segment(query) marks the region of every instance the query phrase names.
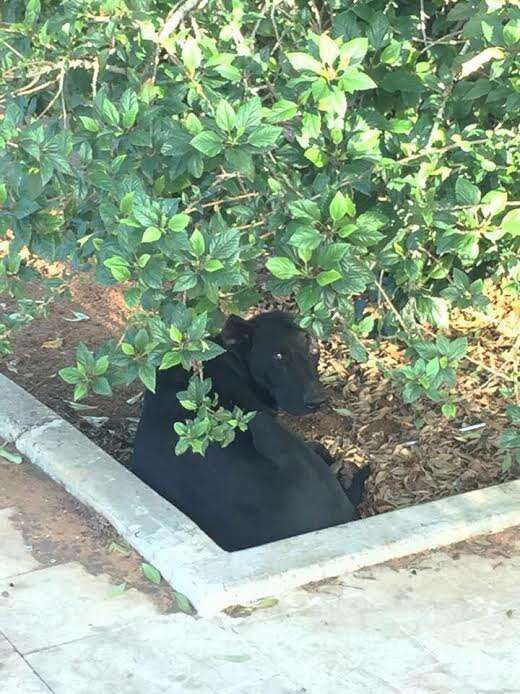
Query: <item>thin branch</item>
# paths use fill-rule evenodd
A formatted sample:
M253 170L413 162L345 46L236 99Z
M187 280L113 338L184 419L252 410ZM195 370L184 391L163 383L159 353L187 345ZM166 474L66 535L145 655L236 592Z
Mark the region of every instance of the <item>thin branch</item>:
M25 56L16 49L6 41L2 38L2 43L10 50L19 58L23 60L25 60Z
M425 48L428 48L428 39L426 33L426 21L428 18L425 11L424 4L424 0L420 0L420 23L421 31Z
M460 147L460 143L454 143L441 148L436 148L426 149L422 152L399 159L392 160L391 164L392 163L400 165L406 164L417 159L427 156L431 154L442 154L453 149L456 149ZM488 143L491 141L488 139L480 139L478 140L468 140L468 144L481 144Z
M374 279L374 283L378 289L378 291L384 299L392 313L394 314L399 324L403 330L407 335L410 335L410 331L404 322L399 312L386 292L382 285L378 280Z
M199 206L203 209L212 207L223 204L253 197L257 197L261 194L258 192L251 192L249 193L245 193L227 198L223 198L205 203ZM188 214L196 210L198 206L196 203L183 210L187 214Z
M179 7L172 9L167 16L163 25L157 37L157 42L154 60L152 76L152 83L155 83L162 44L177 28L181 23L189 12L197 8L201 1L202 0L186 0L186 2L182 3Z
M92 83L92 93L93 99L96 97L97 93L97 83L99 71L99 61L97 57L96 57L93 62L92 68L93 68L92 80L91 85Z
M56 93L49 103L47 105L43 111L38 115L38 119L42 117L49 111L60 96L61 96L63 89L65 73L65 68L63 64L61 64L60 74L58 78L58 88ZM66 119L66 112L65 117Z

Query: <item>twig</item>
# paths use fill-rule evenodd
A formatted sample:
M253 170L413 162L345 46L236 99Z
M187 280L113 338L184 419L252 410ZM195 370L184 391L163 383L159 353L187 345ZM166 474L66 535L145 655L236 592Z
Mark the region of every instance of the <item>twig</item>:
M233 202L243 199L254 197L257 197L261 194L258 192L251 192L249 193L245 193L227 198L223 198L205 203L199 206L203 209L216 206L217 205L221 205L226 203ZM185 209L185 213L188 214L196 210L198 206L197 204L194 204Z
M418 56L419 57L425 52L429 50L434 46L439 44L446 43L446 39L450 39L460 34L462 30L458 29L458 30L452 32L438 39L429 42L424 48L419 51ZM465 43L465 41L460 41L461 43Z
M61 98L61 102L63 121L63 128L66 129L67 125L67 116L65 100L64 85L65 74L65 70L60 71L59 84L59 90Z
M458 142L441 148L437 148L425 149L423 152L408 156L400 159L392 160L391 163L402 165L431 154L442 154L446 152L460 147L460 143ZM471 144L481 144L488 143L491 141L488 139L481 139L477 140L469 140L468 143Z
M406 334L411 334L408 328L404 322L399 312L388 295L384 289L382 285L378 280L374 280L374 282L377 287L379 292L386 302L388 306L392 312L395 316L398 322Z
M52 79L38 85L34 86L34 79L29 85L14 92L14 95L19 96L24 96L41 91L50 86L56 83L58 76Z
M91 81L92 87L92 94L93 98L95 98L97 94L97 82L99 71L99 61L97 57L96 57L93 62L92 68L93 66L92 83Z
M152 76L152 83L155 83L162 44L176 29L188 13L196 8L202 0L186 0L186 2L182 3L179 7L172 9L167 16L162 28L157 37L157 41Z
M61 95L63 90L65 71L64 65L62 63L60 73L58 80L58 89L55 95L47 105L43 111L38 115L38 119L42 117L49 111L56 101ZM66 119L66 112L65 117Z
M426 33L426 21L428 17L425 12L424 4L424 0L420 0L420 25L424 44L426 49L428 46L428 39Z
M25 59L25 56L16 49L6 41L2 38L2 43L10 50L19 58L23 60Z

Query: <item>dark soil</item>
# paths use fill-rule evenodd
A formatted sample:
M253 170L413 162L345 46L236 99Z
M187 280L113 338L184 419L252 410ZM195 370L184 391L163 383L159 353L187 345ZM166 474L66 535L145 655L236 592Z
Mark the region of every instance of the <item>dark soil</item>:
M471 344L470 357L481 366L466 361L461 368L457 419L449 421L440 415L438 407L431 403L407 406L397 397L394 386L381 374L378 364L393 368L406 362L403 351L388 340L362 365L350 363L339 340L323 345L320 368L331 397L330 403L318 413L301 419L282 415L287 424L306 438L321 441L337 459L336 471L339 476L348 478L354 466L370 463L372 470L362 511L365 516L499 483L513 476L502 471L502 454L498 448L498 436L509 423L505 413L504 387L511 387L511 378L518 356L518 336L520 332L520 303L489 288L494 310L489 317L462 311L455 317L451 337L466 334ZM129 464L140 405L137 399L142 388L138 383L109 399L95 396L73 404L71 388L56 375L59 369L74 362L75 348L80 340L92 348L111 337L119 337L126 312L119 290L98 287L85 274L71 285L71 300L59 300L53 306L47 318L37 320L16 334L13 344L13 356L0 363L0 370L65 418L123 464ZM89 319L69 323L75 311L85 314ZM461 431L461 426L482 425L473 430Z

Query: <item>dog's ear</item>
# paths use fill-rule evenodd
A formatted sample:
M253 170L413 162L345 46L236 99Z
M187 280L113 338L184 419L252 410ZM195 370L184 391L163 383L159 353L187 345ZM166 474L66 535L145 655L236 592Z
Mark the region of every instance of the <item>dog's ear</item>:
M222 344L226 347L230 347L241 344L249 343L251 339L253 330L253 326L251 322L243 319L238 316L232 315L227 320L221 333Z

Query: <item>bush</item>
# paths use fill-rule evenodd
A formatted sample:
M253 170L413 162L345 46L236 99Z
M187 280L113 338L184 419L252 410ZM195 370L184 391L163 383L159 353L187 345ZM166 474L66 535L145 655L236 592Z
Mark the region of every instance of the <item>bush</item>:
M211 438L227 443L230 429L245 426L246 414L221 411L201 385L201 363L223 351L211 340L228 312L242 312L258 303L263 291L296 299L300 323L322 338L341 332L353 359L365 361L371 341L393 336L409 343L411 364L394 375L407 403L427 396L452 417L457 364L466 356L466 340L445 338L452 307L487 309L483 281L490 276L510 291L518 291L520 212L519 192L520 8L500 0L458 2L304 1L188 0L175 6L159 0L72 0L9 2L1 9L0 40L2 118L0 122L0 233L10 241L0 278L10 288L34 277L34 259L63 262L74 272L93 270L97 283L122 286L131 317L121 341L100 346L95 355L80 345L76 365L60 372L80 399L92 391L109 396L113 387L139 379L153 391L156 369L179 365L193 372L199 415L181 433L181 441L202 451ZM0 334L4 352L10 324L4 321Z

